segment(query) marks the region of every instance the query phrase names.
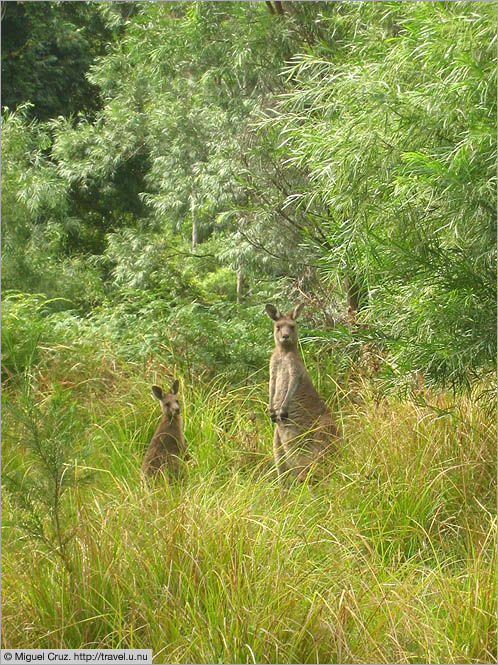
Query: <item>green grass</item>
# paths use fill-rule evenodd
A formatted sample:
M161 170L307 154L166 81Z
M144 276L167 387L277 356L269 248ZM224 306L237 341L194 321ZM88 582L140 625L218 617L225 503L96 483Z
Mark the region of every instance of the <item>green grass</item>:
M165 378L162 364L135 365L77 346L53 353L29 377L39 387L33 399L41 405L62 380L77 401L86 466L95 470L91 484L76 485L66 496L65 515L75 532L67 547L69 571L50 548L25 536L14 499L4 491L2 558L3 648L153 648L154 662L267 663L490 663L496 660L496 452L494 415L473 397L458 398L446 415L440 415L452 401L448 395L425 395L438 409L376 395L365 381L337 388L331 378L329 396L345 435L342 449L321 482L279 489L271 455L272 426L266 415L266 386L255 376L253 385L234 387L221 378L180 385L186 436L193 459L179 482L146 487L140 482L140 460L159 418L159 406L150 393L150 385ZM32 461L22 445L18 423L9 418L9 408L19 402L19 380L4 386L4 417L3 470L30 468ZM320 372L325 397L328 376Z

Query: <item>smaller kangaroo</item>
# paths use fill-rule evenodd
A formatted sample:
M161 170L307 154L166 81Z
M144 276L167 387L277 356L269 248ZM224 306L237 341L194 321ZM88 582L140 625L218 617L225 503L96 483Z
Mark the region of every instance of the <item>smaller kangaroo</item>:
M145 453L142 465L142 471L149 480L163 470L167 470L172 476L177 476L181 465L181 461L189 459L183 433L179 402L177 396L180 381L175 380L169 393L165 393L160 386L152 385L153 394L161 401L162 418Z
M297 346L298 338L296 320L303 306L299 305L283 316L274 305L266 304L266 313L274 322L275 349L270 360L270 387L269 413L271 420L276 423L273 444L274 457L280 480L285 472L303 482L314 463L325 454L336 450L339 432L327 407L314 388Z

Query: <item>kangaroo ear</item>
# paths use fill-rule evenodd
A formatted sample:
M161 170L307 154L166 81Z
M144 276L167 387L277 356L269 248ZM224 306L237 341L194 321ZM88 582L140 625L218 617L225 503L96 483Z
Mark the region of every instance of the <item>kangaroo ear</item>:
M152 390L157 399L161 400L163 396L163 392L162 388L156 385L152 385Z
M304 303L301 303L294 308L290 314L290 318L291 318L294 320L296 320L304 306Z
M265 310L267 314L271 319L275 321L281 318L280 312L277 309L274 305L268 304L265 306Z
M171 392L172 394L176 394L178 393L179 385L179 381L178 379L174 381L172 385L170 393Z

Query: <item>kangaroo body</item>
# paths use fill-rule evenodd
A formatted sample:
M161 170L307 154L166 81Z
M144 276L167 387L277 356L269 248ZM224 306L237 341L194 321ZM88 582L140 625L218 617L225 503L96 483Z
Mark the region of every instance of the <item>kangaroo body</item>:
M273 444L273 451L279 477L286 473L300 480L304 480L312 465L327 453L336 451L339 432L327 407L314 388L297 347L297 329L295 321L302 307L296 308L286 316L281 315L272 305L267 305L266 311L274 323L275 348L270 361L270 401L269 410L271 419L276 423Z
M142 471L147 478L152 478L162 471L166 471L173 476L177 476L182 462L188 460L188 455L184 436L179 403L177 397L178 381L175 381L170 393L164 393L160 387L156 386L151 387L155 395L160 400L163 414L160 422L145 453L142 465Z

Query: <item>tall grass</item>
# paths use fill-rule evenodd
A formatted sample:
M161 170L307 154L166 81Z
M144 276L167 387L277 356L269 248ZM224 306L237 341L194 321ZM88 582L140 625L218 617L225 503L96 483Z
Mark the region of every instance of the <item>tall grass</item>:
M256 376L252 386L236 387L219 378L181 384L186 436L192 457L184 477L172 484L143 485L139 476L140 460L160 415L149 384L163 380L164 365L126 363L74 347L73 353L45 364L36 376L41 394L50 394L62 375L76 400L82 444L88 452L85 463L95 474L91 486L75 485L70 497L74 534L65 552L71 566L64 566L50 550L25 538L13 497L4 493L2 581L3 620L2 647L153 648L154 662L299 663L395 662L474 663L496 661L496 589L495 428L492 413L470 396L453 403L447 395L425 395L438 409L376 396L366 383L331 388L328 394L344 433L343 447L322 481L279 489L271 457L272 427L266 416L266 388ZM11 436L4 441L3 464L22 466L22 442L15 442L16 422L8 422ZM17 401L16 391L11 385L5 400ZM327 373L321 370L322 391L326 394Z

